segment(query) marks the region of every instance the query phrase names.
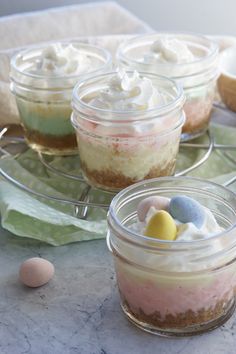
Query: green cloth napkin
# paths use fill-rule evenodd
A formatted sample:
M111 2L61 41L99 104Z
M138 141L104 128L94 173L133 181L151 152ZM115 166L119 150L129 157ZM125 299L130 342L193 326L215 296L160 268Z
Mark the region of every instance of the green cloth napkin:
M236 164L229 161L224 155L224 150L215 149L207 161L200 167L196 169L192 172L187 175L201 178L217 180L222 181L222 182L228 179L228 174L235 176L236 170ZM216 124L212 124L210 130L211 134L214 138L215 143L222 144L230 145L231 144L236 146L236 128L223 126ZM206 151L202 149L191 148L181 147L177 162L177 171L187 168L192 164L197 161L203 156ZM198 139L194 139L194 143L208 143L209 139L205 136ZM227 150L227 154L236 161L236 150ZM225 178L217 178L222 175L226 175Z
M73 242L103 238L106 236L106 210L99 208L89 208L88 216L86 220L78 219L75 214L75 209L73 205L66 204L42 198L36 197L19 189L3 179L0 179L0 207L2 227L19 236L33 238L55 246L61 245ZM78 200L81 193L86 186L84 183L64 178L57 175L51 172L42 165L34 151L29 149L16 158L10 156L5 157L0 160L0 167L14 178L36 191L42 193L46 193L53 196ZM220 151L214 151L208 161L189 175L209 179L213 179L218 183L223 183L235 175L236 166L225 159ZM178 158L177 165L177 170L185 169L198 160L205 151L192 148L181 148ZM224 127L220 125L212 125L211 130L217 143L235 144L236 128L228 127ZM51 164L56 168L63 166L64 171L74 174L80 174L79 159L75 156L71 157L58 157L52 159ZM91 190L90 195L90 202L109 204L112 197L110 194L95 190ZM202 143L207 141L207 137L201 137L195 141ZM229 152L231 157L236 159L236 152ZM236 183L230 186L236 192Z

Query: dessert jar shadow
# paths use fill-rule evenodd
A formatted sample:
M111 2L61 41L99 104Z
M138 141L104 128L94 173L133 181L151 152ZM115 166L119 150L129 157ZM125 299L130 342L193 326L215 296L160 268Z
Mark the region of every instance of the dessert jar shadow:
M181 140L189 140L203 134L206 130L209 124L215 91L216 83L218 76L218 47L216 43L203 36L193 34L177 33L157 33L149 35L145 35L130 39L122 43L118 49L117 54L118 64L126 69L150 72L169 77L176 81L183 87L186 98L184 109L186 116L186 121L184 125ZM185 62L181 62L181 57L179 62L165 60L161 60L159 56L152 51L152 47L156 41L162 41L163 39L170 41L177 41L188 48L192 56L188 61L185 57Z
M83 174L88 183L94 187L111 191L117 191L140 180L154 177L170 175L174 173L181 132L185 117L182 109L184 102L183 91L172 80L148 73L139 73L141 78L151 80L153 87L156 87L161 95L165 95L166 102L152 109L117 110L98 108L90 104L91 97L96 98L96 94L109 88L109 84L117 75L116 71L85 80L77 85L74 90L72 104L73 108L72 123L76 131Z
M99 47L74 41L68 42L56 42L48 43L42 46L33 47L18 53L11 59L11 90L15 96L18 109L26 140L29 146L33 149L40 152L48 154L63 155L72 154L77 152L77 143L74 131L70 121L71 110L71 101L73 88L77 82L89 76L104 72L109 71L111 67L111 55L105 50ZM48 53L49 48L57 48L60 46L61 53L49 53L49 58L44 58L45 52ZM69 46L73 46L70 55L64 55ZM39 68L41 60L45 66L44 71ZM81 62L81 68L77 56L79 55L85 63ZM64 66L66 71L63 71ZM73 61L73 54L75 57Z
M168 336L182 336L198 334L211 330L223 324L233 313L235 306L236 272L236 199L234 193L219 185L199 179L184 177L166 177L149 180L130 186L116 195L111 204L108 215L108 225L109 229L107 237L108 246L113 255L122 308L128 319L143 330L159 335ZM211 211L223 231L210 237L199 240L187 241L163 241L141 235L134 231L131 226L137 221L137 206L144 198L153 196L172 197L180 194L193 198Z

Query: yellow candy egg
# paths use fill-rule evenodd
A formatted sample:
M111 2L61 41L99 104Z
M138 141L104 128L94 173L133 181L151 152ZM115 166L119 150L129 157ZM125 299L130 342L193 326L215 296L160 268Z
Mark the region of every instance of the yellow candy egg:
M146 227L145 232L144 231L145 236L156 238L162 240L167 240L171 241L175 240L177 232L176 224L175 223L173 219L169 213L163 210L159 211L157 211L150 219Z

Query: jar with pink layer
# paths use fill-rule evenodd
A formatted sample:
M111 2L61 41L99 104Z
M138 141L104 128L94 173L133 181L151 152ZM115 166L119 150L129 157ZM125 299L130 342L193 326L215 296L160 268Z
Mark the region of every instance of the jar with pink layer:
M172 78L182 85L186 98L184 109L186 116L186 120L183 129L181 140L189 140L203 134L206 130L209 124L215 91L216 83L218 76L218 48L217 44L206 37L194 34L180 33L164 33L166 32L140 36L133 38L122 43L118 49L117 54L118 64L126 69L139 70L154 73Z
M183 111L184 97L182 89L170 79L147 73L129 72L112 72L87 79L76 86L73 93L73 113L71 118L77 137L82 171L87 182L94 187L112 191L117 191L140 180L174 174L182 127L185 120Z
M144 330L155 334L167 336L183 336L197 334L213 329L223 324L233 313L235 306L236 274L236 201L234 193L227 189L217 184L199 179L184 177L163 177L135 184L125 189L116 195L111 204L108 215L108 223L109 229L107 237L108 246L113 255L118 286L120 294L121 306L128 319L134 324ZM205 225L201 232L189 224L184 225L185 237L172 240L159 239L147 236L138 231L138 206L143 199L157 196L172 199L178 195L184 195L198 202L210 216L211 226ZM214 228L211 224L214 218ZM186 235L186 227L189 231Z

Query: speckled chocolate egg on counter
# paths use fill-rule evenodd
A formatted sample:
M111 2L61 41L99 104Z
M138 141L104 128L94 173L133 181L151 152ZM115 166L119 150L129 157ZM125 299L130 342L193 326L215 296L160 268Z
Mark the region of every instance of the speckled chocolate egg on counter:
M37 257L35 257L27 260L22 263L20 267L19 273L19 277L22 283L30 287L39 287L47 283L53 277L54 273L54 268L53 264L45 259Z

